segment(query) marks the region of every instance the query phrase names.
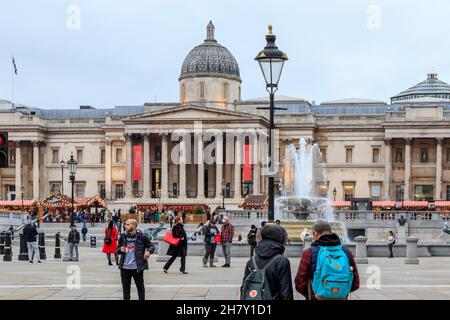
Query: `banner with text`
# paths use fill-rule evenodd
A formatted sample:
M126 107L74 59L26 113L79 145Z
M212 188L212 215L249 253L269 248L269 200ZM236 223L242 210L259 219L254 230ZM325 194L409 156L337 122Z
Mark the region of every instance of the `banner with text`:
M243 171L243 175L242 180L245 181L252 181L252 173L251 154L251 149L252 149L250 144L244 144L244 148L243 152L244 156Z
M141 181L142 177L142 145L136 145L134 146L133 147L133 180L136 181Z

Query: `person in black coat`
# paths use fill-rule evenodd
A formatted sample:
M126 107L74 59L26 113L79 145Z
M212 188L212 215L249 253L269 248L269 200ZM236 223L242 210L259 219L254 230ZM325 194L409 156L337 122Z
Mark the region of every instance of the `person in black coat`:
M164 265L163 270L167 274L168 270L177 257L181 257L181 263L180 272L184 274L189 274L185 270L185 266L187 251L187 235L184 229L182 216L176 216L174 219L174 224L172 230L173 237L181 239L177 246L171 245L169 247L167 254L171 256L167 263Z
M292 284L290 262L283 254L285 250L284 243L284 230L279 226L275 224L271 224L267 223L261 230L261 240L255 250L255 260L258 267L260 269L264 268L273 258L275 259L267 268L265 272L271 295L274 300L293 300L293 288ZM244 280L247 278L254 268L252 258L250 258L245 267Z

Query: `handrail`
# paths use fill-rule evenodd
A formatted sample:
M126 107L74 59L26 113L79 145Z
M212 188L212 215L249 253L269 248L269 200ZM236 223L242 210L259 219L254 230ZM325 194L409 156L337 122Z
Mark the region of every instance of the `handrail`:
M47 213L47 214L43 216L40 218L39 218L32 220L32 224L39 220L42 220L48 217L49 215L50 217L50 213ZM13 232L15 232L19 231L24 228L24 227L27 223L23 224L21 224L18 228L14 229L13 228Z

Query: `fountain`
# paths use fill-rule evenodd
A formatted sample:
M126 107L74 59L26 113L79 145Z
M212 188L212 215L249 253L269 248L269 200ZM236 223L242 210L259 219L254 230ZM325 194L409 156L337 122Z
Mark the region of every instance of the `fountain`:
M304 138L301 138L298 151L294 144L289 145L286 151L285 162L285 168L288 168L288 173L294 172L288 175L284 185L281 189L281 195L275 199L275 219L282 221L288 232L290 240L299 240L302 232L306 229L312 233L312 224L317 220L326 220L331 223L333 231L339 235L342 240L347 240L346 229L345 225L341 222L336 222L334 216L330 200L328 198L318 197L315 191L317 183L327 183L326 169L323 166L322 156L319 148L317 144L308 144ZM290 190L285 190L288 185ZM289 169L293 167L293 171Z

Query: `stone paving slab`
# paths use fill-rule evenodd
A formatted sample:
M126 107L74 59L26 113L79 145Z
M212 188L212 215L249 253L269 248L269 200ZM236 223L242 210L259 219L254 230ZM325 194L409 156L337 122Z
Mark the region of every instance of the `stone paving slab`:
M101 248L80 248L80 261L75 263L55 260L48 249L48 259L41 264L30 264L25 261L17 261L17 256L13 257L13 262L3 262L0 258L0 299L48 299L91 300L122 299L122 291L119 271L116 266L108 266L105 255L100 252ZM420 259L420 265L404 265L404 258L369 258L369 265L358 265L362 287L350 296L350 300L369 299L373 300L406 299L450 299L450 258L434 257ZM239 298L239 291L247 258L232 258L232 267L225 269L220 267L223 263L223 258L219 258L218 268L203 268L201 257L191 256L187 257L187 275L180 274L178 260L173 264L167 275L162 272L163 263L156 262L156 256L151 256L150 269L145 272L146 295L147 299L167 300L194 299L217 299L234 300ZM81 273L81 289L70 290L66 286L68 266L79 266ZM367 279L373 275L373 268L378 269L381 276L381 287L375 290L367 287ZM293 280L298 268L299 258L290 258ZM132 299L137 299L137 291L132 283ZM295 292L294 299L304 299L301 295Z

